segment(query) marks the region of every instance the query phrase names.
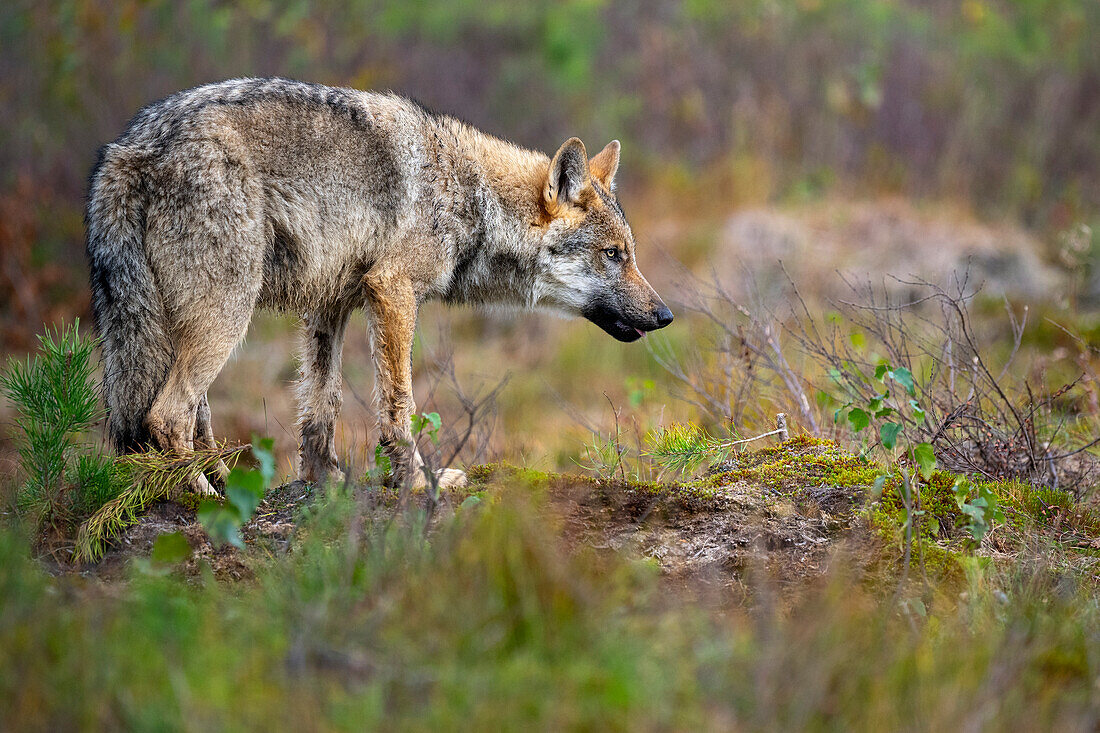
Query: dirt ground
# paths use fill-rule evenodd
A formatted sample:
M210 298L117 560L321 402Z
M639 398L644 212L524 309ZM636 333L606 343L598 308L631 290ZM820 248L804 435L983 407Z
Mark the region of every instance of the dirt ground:
M627 482L566 474L538 474L545 488L531 488L546 497L547 520L560 526L569 544L646 559L656 565L669 586L683 591L706 590L744 597L746 579L762 575L782 588L804 587L806 581L823 575L839 552L876 543L861 512L867 495L866 487L839 487L812 480L797 486L773 487L717 473L702 489L699 484ZM217 578L234 582L252 577L248 553L280 554L291 549L299 512L313 500L315 487L296 481L271 490L242 532L250 553L227 547L216 548L210 543L193 510L174 502L161 502L116 540L98 565L84 569L83 574L109 581L124 578L129 560L148 556L159 534L181 531L192 548L192 555L178 570L194 578L208 565ZM444 496L441 502L443 515L473 491L490 493L517 481L532 481L511 467L483 466L472 469L473 483L462 495ZM366 503L394 512L394 495L365 485L355 489ZM783 453L793 457L812 456L821 446L810 444Z

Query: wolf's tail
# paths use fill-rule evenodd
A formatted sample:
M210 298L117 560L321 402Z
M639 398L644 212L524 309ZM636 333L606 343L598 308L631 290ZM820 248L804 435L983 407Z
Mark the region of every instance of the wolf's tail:
M100 151L99 159L92 173L86 213L86 250L89 264L93 311L97 330L102 339L104 377L103 389L108 415L109 435L118 453L141 450L152 441L145 420L165 380L174 358L173 346L167 331L164 304L158 291L144 242L147 197L142 172L143 155L124 146L110 145Z

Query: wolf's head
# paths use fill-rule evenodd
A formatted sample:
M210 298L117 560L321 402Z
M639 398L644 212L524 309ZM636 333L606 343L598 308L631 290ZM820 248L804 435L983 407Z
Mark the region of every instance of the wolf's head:
M673 314L638 270L632 231L614 194L613 184L619 161L620 144L614 140L589 161L583 143L575 137L563 144L551 160L542 193L542 206L545 214L539 260L538 301L569 314L585 316L620 341L633 341L672 322Z

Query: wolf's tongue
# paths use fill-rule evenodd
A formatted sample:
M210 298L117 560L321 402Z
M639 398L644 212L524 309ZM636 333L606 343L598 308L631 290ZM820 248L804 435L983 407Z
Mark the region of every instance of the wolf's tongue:
M638 328L633 329L642 337L645 337L648 333Z

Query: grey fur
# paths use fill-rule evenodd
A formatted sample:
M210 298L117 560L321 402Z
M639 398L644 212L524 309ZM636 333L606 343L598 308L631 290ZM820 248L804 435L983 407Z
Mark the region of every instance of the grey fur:
M240 79L183 91L146 107L135 116L122 136L102 149L91 179L87 211L87 245L96 324L103 338L106 398L112 440L120 452L150 445L183 452L214 440L205 392L245 332L256 306L299 313L306 325L300 398L301 477L316 480L338 472L333 433L340 406L340 352L349 313L360 306L368 309L378 380L379 421L382 441L395 460L395 480L407 479L421 463L411 446L408 418L413 408L407 361L418 303L433 296L449 302L543 307L590 318L624 341L665 324L672 317L634 265L632 234L611 191L618 155L617 142L594 160L590 178L583 144L574 138L553 159L498 140L400 97L277 79Z

